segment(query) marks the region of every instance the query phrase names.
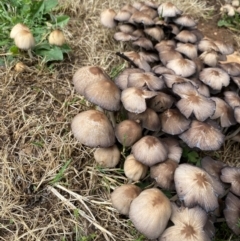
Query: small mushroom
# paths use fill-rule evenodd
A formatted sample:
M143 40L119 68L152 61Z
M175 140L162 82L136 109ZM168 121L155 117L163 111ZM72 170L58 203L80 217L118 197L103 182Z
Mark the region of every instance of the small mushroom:
M61 46L66 42L65 37L62 31L58 29L54 29L56 30L53 30L50 34L48 38L49 44L59 46Z
M103 11L100 16L100 21L102 25L108 28L114 28L117 24L117 23L114 18L115 18L116 14L115 10L111 9L107 9Z

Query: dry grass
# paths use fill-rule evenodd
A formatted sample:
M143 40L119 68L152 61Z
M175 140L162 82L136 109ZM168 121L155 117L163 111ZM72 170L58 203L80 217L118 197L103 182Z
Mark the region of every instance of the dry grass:
M145 240L135 229L128 219L120 216L111 206L109 199L109 195L114 188L128 181L122 173L122 169L100 169L93 161L92 150L83 146L74 139L70 130L70 124L73 117L78 113L92 107L80 96L76 95L71 81L73 74L79 67L87 65L101 65L109 74L114 67L123 62L115 56L116 52L127 46L116 44L112 37L112 32L103 28L99 22L99 14L104 8L112 7L117 10L124 4L113 0L107 1L98 0L92 1L82 0L78 1L70 0L66 1L62 0L60 9L73 16L65 32L73 51L65 62L56 64L54 68L42 66L39 61L30 62L27 58L21 60L31 68L31 72L17 74L10 65L0 70L0 164L0 240L9 241L45 241L54 240L58 241L117 240ZM188 0L182 1L176 0L180 8L194 14L197 18L200 13L207 16L205 1ZM219 154L225 157L226 161L239 159L238 149L227 143Z

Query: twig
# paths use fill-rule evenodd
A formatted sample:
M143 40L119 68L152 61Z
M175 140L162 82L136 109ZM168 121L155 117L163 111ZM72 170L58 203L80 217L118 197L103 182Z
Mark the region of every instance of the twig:
M136 68L139 68L132 60L125 55L123 54L125 53L116 52L116 55L122 58L130 63L130 64Z

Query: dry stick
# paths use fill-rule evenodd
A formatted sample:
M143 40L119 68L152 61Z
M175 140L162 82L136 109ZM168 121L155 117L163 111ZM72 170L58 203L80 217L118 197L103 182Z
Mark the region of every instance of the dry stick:
M125 53L116 52L116 55L122 58L130 63L130 64L136 68L139 68L132 60L125 55L123 54Z
M51 186L47 186L47 189L50 191L60 199L64 204L68 206L72 209L74 210L78 210L78 213L83 217L86 219L102 232L104 236L107 240L109 240L106 234L108 234L114 241L113 234L108 231L96 222L91 218L83 211L79 209L63 196L53 187Z

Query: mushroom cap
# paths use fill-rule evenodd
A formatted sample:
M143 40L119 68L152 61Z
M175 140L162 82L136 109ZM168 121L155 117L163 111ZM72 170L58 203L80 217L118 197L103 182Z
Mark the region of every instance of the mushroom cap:
M164 39L165 35L163 30L161 30L163 29L157 26L153 27L146 28L145 27L144 32L151 37L159 42Z
M123 185L116 188L114 190L111 194L111 201L114 208L117 209L118 212L124 215L128 215L129 213L130 205L133 200L140 194L141 190L139 187L132 184L123 184Z
M219 51L219 49L215 43L214 42L214 41L208 38L204 38L198 43L198 47L199 51L203 52L212 50L217 51Z
M151 166L158 163L165 161L167 159L168 151L164 144L157 138L153 136L152 136L147 135L143 137L132 146L132 153L136 159L142 163L147 166Z
M120 103L121 93L120 91L114 82L106 78L100 81L97 81L87 86L86 87L83 94L84 94L85 98L92 103L97 105L109 111L118 111L120 108Z
M133 13L128 12L130 11L124 10L123 9L118 12L116 14L114 18L114 20L121 22L125 22L129 20L132 14Z
M130 23L132 20L134 23L143 24L145 26L150 26L154 25L154 21L153 20L150 16L143 12L139 11L135 11L132 15L130 19Z
M226 62L228 63L221 63L220 62L219 67L222 69L228 74L231 76L239 76L240 74L240 63L230 62Z
M14 39L19 31L25 30L29 32L30 32L30 29L25 25L21 23L17 23L19 24L14 25L12 29L11 30L10 34L10 38Z
M240 217L240 199L230 192L229 192L226 199L225 200L226 207L223 211L225 218L229 228L237 235L240 235L240 227L236 225L239 221Z
M187 57L193 60L196 58L197 58L198 54L197 46L193 44L189 43L178 43L177 46L176 51L180 52L180 53L185 55Z
M19 30L15 36L14 40L15 44L19 49L28 50L34 47L35 43L34 37L33 36L31 32L27 30L20 30L20 32Z
M94 153L94 157L97 163L101 165L100 166L108 168L111 168L116 167L120 160L120 152L117 146L115 145L113 145L113 146L105 148L97 148Z
M166 229L161 236L160 235L159 241L172 241L176 240L176 236L178 240L191 241L209 241L211 240L204 231L204 225L206 224L207 220L207 216L206 212L199 207L187 208L189 207L177 207L176 204L172 203L172 211L171 220L173 221L174 225Z
M178 17L173 20L174 22L175 23L181 26L186 27L193 27L197 25L195 24L197 24L193 18L187 15L182 15Z
M133 42L132 43L133 46L137 46L145 49L146 50L151 50L153 49L153 45L152 41L148 39L145 37L139 37L138 39Z
M174 84L178 84L182 83L191 82L194 86L198 88L198 84L197 84L193 81L190 79L181 77L177 75L173 74L163 74L160 78L162 77L165 83L168 88L172 88Z
M167 146L168 152L168 159L170 159L178 163L179 163L182 155L183 150L180 146L179 141L173 137L165 137L167 138L162 138L162 140L165 144Z
M118 25L119 30L124 33L132 34L136 29L135 26L131 25L133 24L123 23L125 24Z
M110 78L105 72L103 69L97 66L85 66L80 68L74 73L73 78L73 82L76 92L81 95L84 95L85 88L89 85L93 83L107 78L107 79L111 79Z
M48 38L49 44L54 45L61 46L66 42L65 37L62 31L57 29L56 29L54 30L50 33L50 34Z
M240 106L236 107L234 109L234 116L237 123L240 123Z
M197 42L197 38L195 34L188 30L183 30L177 34L175 38L176 39L181 42L186 43L195 43Z
M196 147L202 150L217 150L220 148L224 141L224 136L219 129L218 129L211 124L197 121L193 120L189 129L180 135L179 136L190 148Z
M128 178L133 181L138 181L146 176L148 169L148 167L143 164L135 159L133 155L132 154L126 157L124 164L124 172L127 178Z
M231 186L230 191L231 191L235 194L239 196L240 196L240 168L234 167L224 167L221 171L221 175L220 177L223 182L227 183L231 183Z
M138 37L132 35L127 33L121 32L116 32L114 35L114 39L118 41L133 41L138 39Z
M157 10L159 15L162 17L176 17L178 15L182 14L182 11L175 6L175 5L170 2L166 2L164 3L163 3L159 6Z
M111 9L106 9L101 13L100 17L100 21L102 25L108 28L114 28L117 24L117 23L114 18L115 18L116 14L115 10Z
M180 200L183 200L185 205L188 207L192 207L198 205L202 207L207 212L215 210L218 206L218 201L217 196L223 194L224 190L220 182L213 178L206 172L200 168L193 166L189 164L180 164L175 171L174 178L176 190Z
M239 94L233 91L225 91L224 94L224 98L227 103L234 109L236 107L240 106L240 96L238 95Z
M141 192L139 196L133 200L130 206L129 216L134 225L138 231L145 235L148 239L155 239L159 237L166 227L169 219L171 215L171 207L169 199L157 188L151 188L145 190Z
M96 110L87 110L89 111L84 111L75 116L72 121L71 126L72 131L75 138L81 143L87 146L92 147L109 147L113 145L114 145L115 139L114 131L112 126L110 122L104 113Z
M133 120L125 120L116 125L115 130L115 134L117 139L123 146L127 147L131 146L142 137L142 128L140 124Z
M217 66L220 56L219 55L215 50L208 50L210 51L206 51L202 53L199 57L202 61L205 64L211 67L213 67Z

